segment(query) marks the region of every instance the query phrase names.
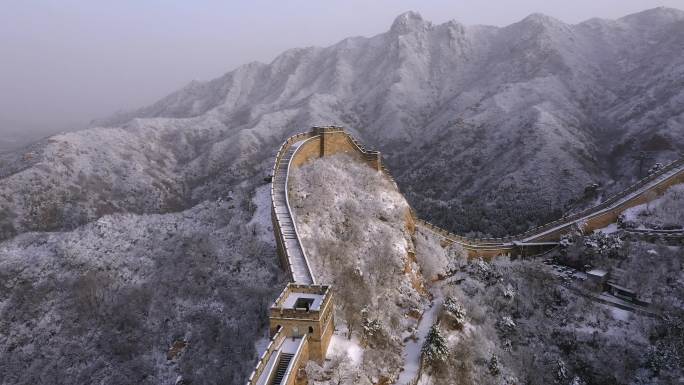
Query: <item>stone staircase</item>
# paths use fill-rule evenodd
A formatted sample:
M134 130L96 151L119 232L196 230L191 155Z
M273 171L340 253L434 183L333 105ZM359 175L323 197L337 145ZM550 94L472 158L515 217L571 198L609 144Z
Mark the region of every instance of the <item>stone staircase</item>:
M290 353L281 353L274 375L269 385L280 385L287 374L287 370L294 355Z
M272 180L273 186L273 197L272 195L276 218L279 224L281 237L283 242L293 280L294 282L304 284L313 284L315 283L307 262L306 257L300 242L291 212L287 195L288 170L290 161L303 141L299 141L291 144L285 151L277 166Z

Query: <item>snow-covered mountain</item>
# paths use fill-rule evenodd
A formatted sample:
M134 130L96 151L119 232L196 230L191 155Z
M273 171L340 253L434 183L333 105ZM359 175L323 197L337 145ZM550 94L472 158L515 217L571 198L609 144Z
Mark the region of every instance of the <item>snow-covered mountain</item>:
M235 151L229 144L244 143L243 155L258 153L290 133L315 124L339 123L361 136L368 144L381 149L410 200L422 214L457 231L477 231L499 234L518 231L556 215L568 199L580 197L585 186L595 181L616 189L647 170L649 163L674 158L684 143L684 26L684 12L675 9L657 8L615 20L593 19L573 26L537 13L507 27L465 26L453 21L435 26L413 11L398 16L388 32L369 38L353 37L326 48L311 47L286 51L269 64L250 63L207 83L193 83L149 107L99 123L115 127L136 118L147 119L155 118L194 119L193 128L220 127L225 132L206 143L212 150ZM519 218L497 226L501 218L512 216ZM646 151L646 164L634 158ZM216 156L231 159L231 153Z

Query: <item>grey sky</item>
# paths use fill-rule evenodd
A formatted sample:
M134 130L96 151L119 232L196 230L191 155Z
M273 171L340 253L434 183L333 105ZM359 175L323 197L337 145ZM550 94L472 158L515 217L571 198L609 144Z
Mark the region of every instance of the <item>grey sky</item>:
M386 31L395 17L406 10L417 10L426 19L438 23L453 19L469 25L478 24L507 25L538 11L572 24L593 17L612 18L658 6L684 8L684 0L649 1L645 0L501 0L494 1L336 0L262 0L240 1L199 0L191 1L169 0L52 0L3 0L0 15L0 134L9 132L7 120L61 129L107 115L119 109L128 109L148 104L194 79L211 79L252 60L268 62L284 49L314 45L329 45L347 36L369 36Z

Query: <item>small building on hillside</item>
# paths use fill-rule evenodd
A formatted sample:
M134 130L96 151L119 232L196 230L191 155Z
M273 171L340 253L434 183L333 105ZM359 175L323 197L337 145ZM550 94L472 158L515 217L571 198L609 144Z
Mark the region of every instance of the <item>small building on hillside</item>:
M586 272L587 279L585 283L588 289L599 293L604 291L605 287L608 277L608 271L601 269L592 269Z
M607 284L609 293L614 296L621 299L632 302L636 302L638 300L636 291L630 288L625 287L619 285L614 282L608 282Z

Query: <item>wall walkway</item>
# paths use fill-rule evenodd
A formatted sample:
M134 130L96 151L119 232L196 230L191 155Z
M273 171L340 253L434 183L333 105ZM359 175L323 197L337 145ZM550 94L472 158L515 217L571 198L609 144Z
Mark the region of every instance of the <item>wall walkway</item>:
M306 140L311 136L307 134L300 134L289 138L281 147L277 154L273 172L271 191L272 205L272 219L277 245L277 249L283 264L287 269L293 282L304 284L315 284L315 280L311 271L305 251L301 244L296 225L293 219L287 191L289 172L295 153Z
M616 221L619 214L628 208L644 203L657 195L661 195L666 189L675 184L684 183L684 157L667 165L657 172L644 178L628 188L610 197L600 204L575 214L567 216L520 234L499 238L470 238L451 233L428 222L417 219L416 224L436 234L448 242L460 244L471 257L480 257L489 258L499 255L531 255L541 253L555 246L562 235L577 229L587 233ZM278 197L278 213L287 213L288 217L282 216L283 231L275 236L288 240L288 236L297 238L296 246L287 244L283 247L286 263L296 270L301 266L308 265L306 255L299 241L289 207L283 207L282 202L287 200L287 195L282 183L287 181L287 177L278 176L277 172L286 173L313 158L321 157L343 152L356 157L373 168L382 172L396 184L389 171L382 165L380 152L367 150L352 136L339 127L315 127L311 132L293 136L287 140L276 158L276 165L274 169L274 185L278 194L285 194ZM296 276L304 275L294 271ZM288 163L286 168L282 163Z

